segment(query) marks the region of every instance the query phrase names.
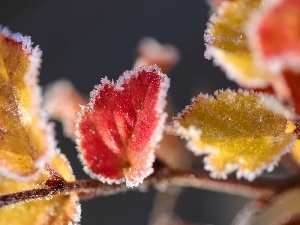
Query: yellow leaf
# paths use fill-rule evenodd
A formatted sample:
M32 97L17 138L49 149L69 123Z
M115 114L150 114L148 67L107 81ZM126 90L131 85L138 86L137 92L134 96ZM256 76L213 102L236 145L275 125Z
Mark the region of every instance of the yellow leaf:
M38 47L32 48L30 38L19 34L11 34L5 27L0 32L0 174L9 177L17 179L23 179L32 175L43 165L45 161L51 159L54 147L53 143L48 140L51 139L51 130L46 122L45 116L40 108L40 90L37 84L37 76L40 63L41 52Z
M50 225L75 224L78 222L80 213L80 207L78 204L78 198L76 193L65 194L57 195L50 199L43 199L0 208L0 224L11 225L21 225L25 224L36 225ZM0 194L2 195L16 192L32 188L43 187L43 182L50 178L48 174L42 173L36 181L21 182L3 177L1 177ZM63 176L65 180L70 182L75 180L70 166L64 155L58 154L52 159L51 165Z
M247 23L256 10L260 7L262 7L262 0L236 0L234 1L230 1L220 7L217 14L212 16L205 35L206 47L207 45L206 57L209 58L213 57L216 64L221 66L225 71L229 79L233 80L243 87L252 88L259 88L266 87L270 81L270 75L267 71L260 67L256 66L254 57L250 51L248 40L247 27Z
M226 178L228 174L237 169L237 178L243 177L249 180L253 180L258 175L266 168L269 172L278 161L281 155L285 153L291 149L295 142L295 135L285 132L288 122L288 118L292 119L293 115L288 111L276 100L272 97L260 93L258 94L241 91L235 92L228 90L215 93L216 98L206 95L200 94L197 98L193 99L193 103L177 116L168 128L169 133L181 136L188 140L188 146L196 155L207 154L204 159L205 169L211 171L211 176L218 178Z

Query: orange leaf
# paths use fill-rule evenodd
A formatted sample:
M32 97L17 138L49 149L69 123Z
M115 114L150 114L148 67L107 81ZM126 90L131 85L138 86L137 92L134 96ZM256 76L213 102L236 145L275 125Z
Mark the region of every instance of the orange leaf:
M19 34L12 34L4 27L0 32L0 144L0 174L17 179L27 177L34 174L53 153L54 145L48 140L52 137L51 130L47 124L44 113L40 110L40 90L37 84L37 76L40 63L41 52L38 47L32 48L30 38Z
M142 39L138 45L137 49L138 57L134 63L134 67L147 65L149 66L153 65L157 65L160 69L161 67L162 72L166 73L173 67L177 64L180 59L180 54L177 48L174 46L170 44L162 44L158 42L154 39L150 37L146 37Z
M7 206L0 209L0 224L11 225L21 225L25 224L36 225L52 225L73 224L79 222L80 212L80 207L78 203L78 198L76 193L72 193L68 194L57 195L51 198L31 201L22 203L17 205ZM34 181L22 182L7 178L1 177L0 194L2 195L16 192L28 189L44 186L43 182L51 178L46 172L39 175L38 179ZM51 164L63 177L67 181L74 181L75 179L73 175L72 170L65 156L57 153L51 162Z

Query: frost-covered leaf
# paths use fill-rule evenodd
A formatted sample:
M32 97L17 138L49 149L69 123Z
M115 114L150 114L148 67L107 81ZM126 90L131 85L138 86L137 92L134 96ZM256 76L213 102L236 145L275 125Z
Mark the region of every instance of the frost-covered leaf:
M154 64L161 68L161 70L165 73L169 71L179 60L180 58L180 54L177 48L174 46L170 44L162 44L150 37L146 37L142 39L138 45L137 49L138 57L134 64L134 67L138 66L149 65L147 66L154 65Z
M283 99L293 103L297 114L300 114L300 93L299 88L300 76L300 46L299 42L300 38L300 0L281 0L272 2L271 2L255 16L249 26L250 42L253 54L256 56L257 63L260 67L264 67L272 73L282 75L283 79L282 84L287 86L287 88L282 88L275 91L276 96L280 98L284 95Z
M270 1L263 10L260 11L252 20L249 32L250 36L249 40L255 54L256 54L258 62L269 70L275 73L280 73L284 70L288 69L300 73L300 0L279 0L277 1Z
M49 86L46 91L45 95L44 106L47 112L49 113L50 117L61 122L63 124L64 134L68 137L75 139L75 125L76 115L80 110L80 105L84 105L87 104L88 100L79 94L73 85L69 81L65 80L59 80Z
M270 74L263 68L256 66L254 57L250 50L248 41L247 24L255 11L261 6L262 2L261 0L236 0L234 1L229 1L221 6L216 14L212 15L206 31L205 38L207 49L206 54L206 58L213 58L215 63L224 69L229 79L236 81L240 86L248 88L261 88L267 86L270 81Z
M19 35L21 34L11 34L5 27L0 30L0 174L6 176L17 179L23 179L35 173L39 167L43 166L45 161L50 160L55 148L50 139L52 138L51 130L48 125L44 114L40 108L40 91L37 85L37 77L41 59L40 60L41 52L38 47L32 48L30 37Z
M269 172L278 161L281 155L285 153L291 149L295 142L295 135L285 132L287 125L287 119L294 117L279 102L272 97L266 95L243 91L235 92L228 90L215 93L216 98L206 95L200 94L197 98L193 99L192 105L188 107L180 114L176 117L168 129L170 133L179 135L188 140L188 146L196 155L207 154L204 159L205 165L205 169L211 171L211 176L219 178L226 178L228 173L237 170L237 176L252 180L266 168Z
M163 73L167 73L170 70L179 62L180 58L180 54L178 49L174 46L170 44L161 44L156 40L150 37L144 37L139 43L137 47L137 58L134 64L134 67L138 66L151 65L156 65L161 69ZM187 168L191 163L190 157L190 153L185 150L183 142L176 137L172 135L164 135L160 143L159 147L155 150L155 155L158 159L171 168ZM167 103L166 110L169 115L174 115L174 109L172 105L172 99L167 97Z
M264 90L272 88L277 98L289 104L292 103L296 109L296 113L300 114L300 103L299 105L300 94L298 86L300 69L300 47L299 43L300 37L300 4L299 0L282 0L274 1L252 0L236 0L223 4L215 15L213 15L207 29L205 37L207 48L206 57L213 57L216 64L220 65L226 72L229 78L233 79L241 86L247 88Z
M101 85L96 86L95 90L91 92L91 102L85 107L84 107L77 122L77 130L76 134L78 138L77 142L83 164L87 173L103 182L114 183L122 182L126 179L127 186L135 186L142 182L145 177L152 173L152 164L154 160L154 152L162 135L163 127L166 115L163 111L165 103L166 92L169 86L169 80L166 75L162 74L159 68L155 66L148 67L144 66L123 73L116 83L108 81L106 78L101 80Z
M35 225L54 225L75 224L79 222L80 214L80 209L79 200L76 193L71 193L69 194L65 194L57 195L52 198L36 200L19 204L0 208L0 224L11 225L22 225L26 224ZM46 172L39 175L38 179L34 181L22 182L7 178L1 176L0 194L2 195L16 192L38 187L42 187L44 186L43 182L51 178ZM67 181L74 181L75 179L70 166L64 155L57 154L50 163L63 177Z

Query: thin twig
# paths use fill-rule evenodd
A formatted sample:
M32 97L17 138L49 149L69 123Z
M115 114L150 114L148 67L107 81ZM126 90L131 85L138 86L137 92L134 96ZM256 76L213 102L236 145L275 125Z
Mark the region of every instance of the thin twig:
M72 192L76 192L80 195L86 197L86 193L89 196L91 191L95 196L102 196L106 195L115 194L125 191L127 189L125 185L112 185L104 184L99 181L90 179L91 180L79 180L72 182L67 182L63 184L58 185L51 182L51 186L47 188L41 188L24 191L19 192L0 196L0 207L14 204L32 200L35 200L47 197L52 197L58 194L62 194Z
M236 195L251 198L255 198L266 195L272 195L276 191L276 187L268 182L264 182L257 180L251 182L244 180L239 180L234 177L230 177L225 180L215 179L211 178L207 172L203 171L184 171L168 170L167 172L157 175L157 181L153 184L160 185L169 185L171 184L176 186L189 187L200 189L204 189L214 191Z
M101 183L100 181L91 179L89 180L79 180L72 182L63 182L59 179L50 179L51 182L45 182L46 186L43 188L36 189L0 196L0 207L13 204L56 195L71 192L77 192L81 198L90 198L100 196L115 194L132 190L142 190L150 188L152 186L163 186L172 185L186 187L191 187L200 189L204 189L226 193L253 198L256 198L264 196L270 196L279 192L279 190L287 189L292 186L300 185L299 179L290 179L283 182L276 182L285 184L279 187L268 181L267 182L257 181L250 182L243 180L238 180L234 178L230 178L226 180L217 180L210 178L208 174L204 171L193 171L195 170L186 171L172 170L164 166L161 167L155 169L155 173L145 180L142 185L136 188L127 188L125 184L117 185L112 185Z

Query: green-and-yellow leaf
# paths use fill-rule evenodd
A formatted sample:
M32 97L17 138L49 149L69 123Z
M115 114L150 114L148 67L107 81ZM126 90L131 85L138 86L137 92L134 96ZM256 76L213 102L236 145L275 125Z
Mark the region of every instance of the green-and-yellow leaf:
M80 208L78 204L78 198L76 193L72 193L57 195L49 199L42 199L0 208L0 224L11 225L21 225L25 224L36 225L51 225L74 224L78 223L80 212ZM39 178L35 181L22 182L0 176L1 183L0 188L0 194L2 195L38 187L43 187L43 182L52 177L45 173L39 175ZM58 154L52 159L51 165L63 176L65 180L70 182L75 180L69 163L63 155Z
M17 179L23 179L32 175L43 165L45 161L50 159L54 149L54 145L48 141L51 137L51 130L47 124L45 116L41 110L39 97L40 91L37 85L37 76L40 63L40 59L41 53L38 47L32 48L30 38L19 34L11 34L5 27L0 32L0 174L9 177Z
M206 55L207 59L213 57L216 64L220 65L225 71L229 79L233 80L243 87L252 88L259 88L267 86L270 78L270 74L262 68L255 65L254 58L249 49L247 29L247 23L255 11L262 6L262 0L236 0L234 1L229 1L218 10L218 13L212 16L205 35L205 39L207 47Z
M226 178L228 173L237 170L237 176L252 180L265 169L272 170L273 166L277 163L281 155L285 153L291 149L295 142L295 138L294 134L285 132L288 122L288 118L294 117L279 102L272 97L259 93L260 94L251 93L240 90L236 92L228 90L215 93L216 98L206 95L200 94L197 98L193 99L192 105L188 107L180 114L176 117L168 129L170 133L181 136L188 140L188 146L195 154L208 154L204 159L206 169L210 171L213 177L222 178Z

